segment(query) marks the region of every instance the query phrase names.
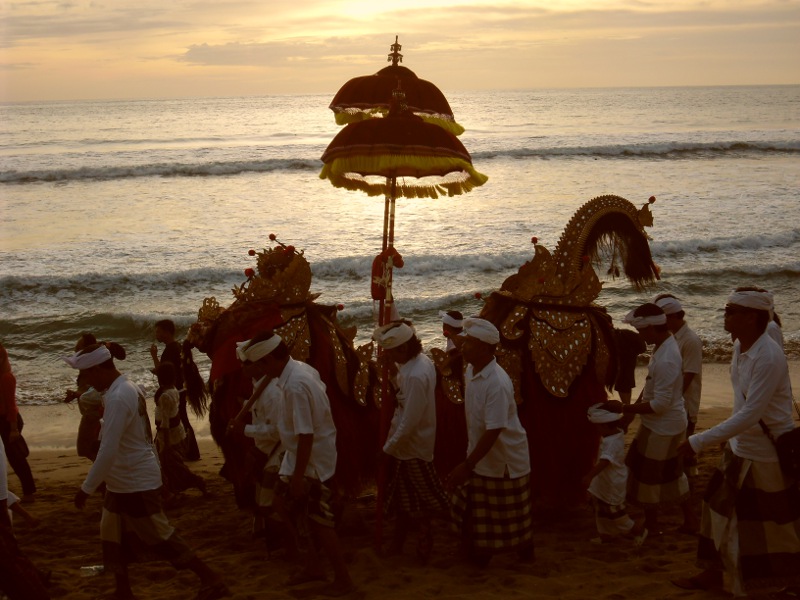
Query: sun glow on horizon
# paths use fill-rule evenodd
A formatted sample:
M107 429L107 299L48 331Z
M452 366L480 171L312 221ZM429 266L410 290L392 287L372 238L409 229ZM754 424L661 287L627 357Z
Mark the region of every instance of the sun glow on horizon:
M389 47L398 35L405 63L422 77L453 89L800 83L800 3L747 0L734 5L714 0L699 5L691 0L660 1L606 0L509 1L498 5L479 0L408 0L401 8L363 0L308 1L302 4L280 0L267 3L243 0L234 6L201 0L190 7L144 0L135 3L123 0L105 6L87 2L67 4L10 0L0 6L5 46L0 62L0 100L11 101L66 99L200 96L322 92L334 90L349 78L374 72L385 66Z

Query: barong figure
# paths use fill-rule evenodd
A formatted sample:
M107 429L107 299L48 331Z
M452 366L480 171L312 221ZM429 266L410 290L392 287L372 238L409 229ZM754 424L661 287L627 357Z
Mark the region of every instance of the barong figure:
M589 421L595 425L601 438L597 460L594 466L584 478L584 483L588 490L594 511L598 537L591 539L593 543L603 543L621 535L633 537L639 546L643 542L647 534L643 521L637 523L628 514L625 502L628 470L624 458L625 439L621 423L622 413L612 409L608 404L598 403L589 408L587 415Z
M325 386L316 370L308 364L292 359L288 348L279 335L266 331L264 335L237 346L237 355L244 364L259 363L259 372L264 376L275 380L280 393L280 403L278 429L281 443L285 449L279 472L279 479L275 487L275 493L295 520L298 531L308 530L314 542L307 545L306 567L288 581L289 586L324 579L324 572L317 553L317 543L327 556L334 571L334 580L326 591L326 595L344 595L355 589L342 555L335 527L332 482L336 466L336 431Z
M465 379L465 404L468 438L468 450L465 460L454 468L447 479L447 488L453 492L453 514L469 559L479 565L487 565L493 554L503 551L517 551L521 560L530 560L534 554L528 437L518 418L513 385L509 377L495 359L495 349L499 339L499 332L493 324L481 318L466 318L464 324L463 357L468 364Z
M678 445L686 439L687 418L682 395L682 361L676 340L667 327L667 320L663 310L655 304L647 303L631 311L623 320L638 330L644 341L655 346L648 367L648 375L639 401L630 405L621 405L625 415L640 415L641 422L626 458L629 469L627 498L630 503L643 507L645 512L645 526L652 535L659 532L658 515L660 509L678 503L683 510L683 523L680 530L687 533L696 533L699 524L690 504L690 489L688 479L683 470L683 461L677 454Z
M301 251L278 242L275 235L269 235L276 245L257 252L254 248L248 252L257 261L256 268L245 269L246 281L233 289L234 302L225 308L214 298L206 298L198 313L198 321L190 327L187 340L211 358L209 385L212 391L209 419L211 435L226 457L221 474L232 483L238 507L252 509L255 489L263 471L262 455L256 449L251 437L226 435L230 422L240 414L243 400L253 396L252 378L245 373L236 351L237 345L268 330L280 335L294 360L306 362L315 368L325 386L337 432L337 483L347 496L356 497L375 475L378 410L372 401L374 377L370 368L374 343L354 348L355 328L345 329L338 323L337 313L344 307L317 303L318 294L310 293L312 278L311 266Z
M596 197L583 205L568 222L553 253L533 237L534 256L486 297L479 316L493 323L501 334L495 359L513 381L519 419L528 433L533 494L538 507L560 510L583 504L587 496L582 480L594 464L600 437L586 418L586 411L593 404L604 401L617 376L617 354L612 321L605 308L595 304L603 286L595 269L603 263L610 262L608 273L613 277L624 275L635 288L644 289L658 278L658 267L653 263L645 228L653 225L653 217L649 207L654 197L639 209L623 198L609 195ZM451 372L447 375L440 369L442 391L454 400L462 373ZM446 428L445 435L453 437Z
M390 381L397 402L387 437L382 449L387 462L388 482L384 507L387 516L396 516L394 535L388 550L389 554L401 553L408 531L415 525L419 532L417 555L424 563L429 559L432 547L431 519L435 517L444 518L449 512L449 502L433 464L435 440L437 428L435 392L436 371L432 361L422 351L422 345L410 323L405 321L395 321L376 329L372 337L383 349L383 359L389 362Z
M201 583L198 600L210 600L226 596L229 592L220 577L197 556L170 524L162 509L161 472L153 444L145 397L141 390L116 369L111 352L104 344L94 344L63 360L71 367L78 370L89 385L103 393L105 406L101 442L97 456L85 480L75 495L74 504L79 509L83 509L88 498L102 482L106 483L100 527L105 572L114 574L116 586L115 598L134 598L130 585L128 570L129 553L136 551L132 544L134 537L148 549L170 562L178 569L189 568L197 574Z
M691 589L708 589L723 586L723 571L728 575L730 588L734 596L745 596L747 591L800 583L800 493L796 481L781 471L774 444L762 427L761 422L774 439L793 429L791 388L787 362L782 350L766 331L770 316L771 299L768 293L756 288L738 288L728 298L724 317L725 328L735 339L731 367L731 381L733 389L733 412L728 419L707 430L690 436L678 449L683 456L692 456L710 447L725 443L722 457L705 490L696 565L705 570L695 576L673 581L680 587Z

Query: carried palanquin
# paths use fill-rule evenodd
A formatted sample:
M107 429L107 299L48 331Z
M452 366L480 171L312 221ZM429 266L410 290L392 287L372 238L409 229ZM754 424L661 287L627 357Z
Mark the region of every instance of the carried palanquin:
M649 206L656 199L652 197L640 210L622 197L607 195L594 198L582 206L567 224L553 254L533 237L534 256L485 300L480 316L494 323L502 335L495 355L514 383L520 418L528 433L535 496L545 504L562 505L581 499L584 493L580 480L593 464L598 442L597 434L585 416L588 407L607 398L606 388L612 387L617 371L616 354L612 322L606 309L594 303L603 288L594 266L609 260L608 275L619 276L621 264L625 277L640 290L658 279L659 271L652 259L645 227L654 224ZM453 404L460 404L462 373L449 368L440 351L433 358L440 367L440 391Z
M312 275L310 266L302 251L276 241L276 236L269 235L275 246L258 251L250 249L249 254L256 258L256 268L245 269L246 281L232 289L234 302L224 309L215 298L206 298L188 335L188 340L211 358L210 380L212 391L210 418L212 436L227 458L222 473L234 483L240 505L246 505L252 496L245 483L249 469L247 457L242 455L241 440L232 440L225 432L228 421L237 415L244 400L252 393L252 384L244 378L235 352L236 344L270 328L279 334L289 348L293 358L310 364L316 368L326 386L337 431L337 481L346 490L355 491L363 479L371 477L377 440L370 435L376 418L372 397L369 362L373 349L371 343L357 350L353 344L355 331L342 329L337 320L339 306L316 303L319 294L310 293Z

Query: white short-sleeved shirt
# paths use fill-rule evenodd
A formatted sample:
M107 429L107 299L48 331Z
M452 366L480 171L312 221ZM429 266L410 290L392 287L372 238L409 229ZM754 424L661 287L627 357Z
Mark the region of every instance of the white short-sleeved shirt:
M684 405L682 391L683 382L682 375L682 362L680 352L674 336L670 335L658 348L653 354L648 365L648 373L644 387L643 402L649 402L654 412L640 415L642 424L658 435L669 436L679 434L687 428L687 417Z
M742 352L740 342L736 340L731 366L731 380L734 394L732 415L726 420L712 428L690 437L689 442L696 452L728 440L734 454L747 459L764 462L777 462L775 447L757 423L762 418L775 439L793 428L791 384L785 354L778 344L765 331L746 352Z
M384 452L400 460L419 459L429 462L433 460L436 432L436 412L435 397L436 375L435 367L431 359L421 352L418 355L398 367L397 380L397 403L386 442L383 448Z
M97 457L81 487L85 493L93 493L104 480L108 490L117 493L130 493L158 489L162 483L160 466L149 435L149 421L145 399L139 388L124 376L119 376L103 394L105 406L101 434L101 441Z
M472 452L478 441L487 430L502 429L499 437L487 454L475 465L474 472L481 476L501 478L507 475L512 478L518 478L530 473L530 461L527 434L520 422L515 401L513 384L505 371L494 359L479 372L474 374L472 364L467 366L465 378L465 408L468 438L468 455Z
M612 506L618 506L624 504L626 496L626 492L628 468L625 464L625 454L624 450L625 444L624 434L621 429L615 434L601 438L598 454L598 460L605 460L610 461L606 468L593 478L588 490L590 494Z
M702 343L699 337L685 322L680 329L673 335L678 345L682 360L682 370L684 374L690 373L695 374L689 386L683 394L687 415L691 421L696 421L699 410L702 387L702 362L703 354Z
M277 384L280 390L281 398L280 420L278 427L281 441L286 451L279 471L280 475L291 476L294 472L299 439L299 434L314 434L311 455L305 474L308 477L324 482L334 476L337 456L336 447L336 431L331 413L329 400L326 394L326 386L321 380L317 371L308 364L290 359L278 379Z
M253 438L257 448L269 457L268 461L266 466L279 465L281 456L280 437L278 427L282 398L277 379L272 379L251 407L252 424L247 424L244 429L244 436ZM261 383L262 379L252 382L255 390Z

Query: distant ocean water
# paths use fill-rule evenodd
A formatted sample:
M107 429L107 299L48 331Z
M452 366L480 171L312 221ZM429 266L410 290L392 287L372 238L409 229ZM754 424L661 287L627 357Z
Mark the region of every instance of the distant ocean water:
M214 296L224 307L232 301L231 287L244 281L243 269L254 265L246 251L269 246L268 234L304 250L314 272L312 291L322 293L319 302L344 305L341 321L358 327L357 341L368 339L375 313L369 296L370 266L381 245L383 199L334 188L318 177L321 153L339 129L328 107L331 95L198 99L0 104L0 339L10 352L21 404L57 402L75 376L61 361L84 330L125 345L130 356L120 367L152 390L149 350L156 319L174 318L183 336L205 297ZM460 138L473 157L474 166L490 178L486 185L460 197L431 200L398 200L395 244L406 264L395 273L395 294L401 314L414 320L425 347L442 346L438 310L457 309L471 315L481 308L475 292L487 294L532 256L531 236L552 250L572 213L593 196L616 193L639 205L655 194L652 250L663 279L650 293L639 294L622 280L606 280L599 301L616 320L657 292L672 292L683 300L689 323L703 338L707 362L725 361L730 355L730 342L721 325L725 296L737 285L756 284L774 292L790 357L800 357L800 86L739 87L444 92L465 132ZM195 353L202 370L209 368L205 356Z

